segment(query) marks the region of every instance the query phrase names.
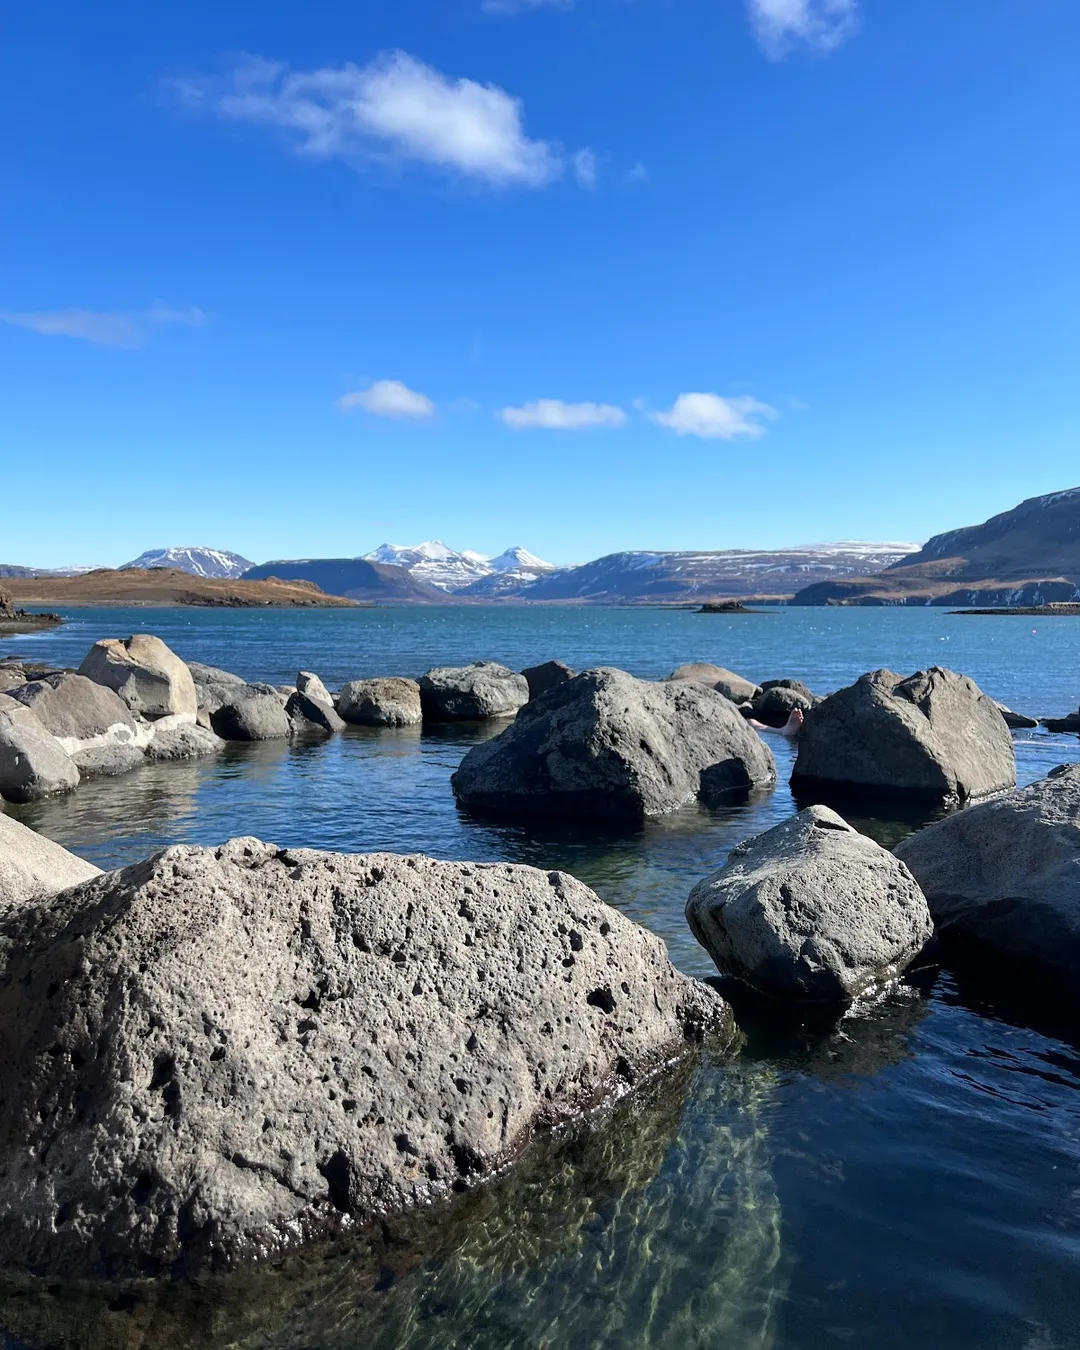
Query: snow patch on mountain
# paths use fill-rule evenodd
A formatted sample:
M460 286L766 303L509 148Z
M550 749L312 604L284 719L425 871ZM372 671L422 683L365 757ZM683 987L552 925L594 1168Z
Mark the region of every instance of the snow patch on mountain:
M404 567L417 579L451 593L486 594L501 594L505 588L515 589L555 570L554 565L545 563L521 547L512 547L493 559L472 550L459 551L452 549L440 540L430 540L414 546L384 544L365 556L366 561ZM492 589L473 591L473 587L489 578L513 576L513 581L494 584Z
M123 564L122 570L131 569L149 570L156 568L170 568L204 578L225 579L235 579L240 577L255 565L235 552L201 547L173 547L146 551L133 561Z

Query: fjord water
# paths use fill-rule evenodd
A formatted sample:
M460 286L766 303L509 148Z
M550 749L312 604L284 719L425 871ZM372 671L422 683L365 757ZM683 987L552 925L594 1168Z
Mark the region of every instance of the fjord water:
M536 1143L505 1177L372 1245L306 1257L284 1270L116 1297L68 1291L0 1290L0 1343L8 1347L227 1347L328 1350L380 1347L708 1347L713 1350L929 1347L951 1350L1064 1350L1080 1340L1080 1026L1004 982L988 982L961 968L924 971L884 1001L832 1025L782 1027L746 1013L746 1046L734 1061L703 1055L576 1131ZM1080 705L1080 620L962 617L935 610L779 610L731 617L646 609L463 609L334 611L84 610L55 634L3 641L2 651L76 666L93 639L153 630L183 656L277 683L312 668L329 683L490 657L518 668L556 656L579 668L608 663L654 679L686 660L709 660L756 679L792 675L824 693L879 665L907 672L936 663L969 673L991 695L1026 713L1060 715ZM216 843L233 834L255 834L283 845L424 852L443 858L504 859L575 872L606 900L663 936L681 969L708 977L711 963L692 940L681 913L689 890L741 840L792 813L789 746L772 735L781 784L745 804L711 812L692 807L628 833L568 826L528 828L474 820L456 809L447 780L468 746L498 727L377 732L354 729L328 742L231 747L216 761L150 767L11 814L105 867L125 864L168 842ZM1080 740L1037 732L1015 738L1022 783L1080 755ZM920 822L900 811L855 822L888 844Z

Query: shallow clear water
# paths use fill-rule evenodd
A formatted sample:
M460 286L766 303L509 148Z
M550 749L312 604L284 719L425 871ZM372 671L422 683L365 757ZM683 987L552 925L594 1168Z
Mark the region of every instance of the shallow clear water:
M785 1350L838 1346L1051 1349L1080 1345L1080 1026L1055 1020L1007 986L987 987L962 970L928 971L884 1003L831 1027L744 1024L748 1044L735 1062L698 1061L569 1137L539 1143L505 1178L396 1236L391 1249L322 1254L285 1271L115 1302L57 1292L0 1299L4 1346L190 1346L336 1350L375 1347L768 1347ZM473 820L455 808L447 780L467 747L489 730L468 728L378 733L354 729L326 743L232 747L217 761L148 768L12 814L106 867L134 860L161 844L255 834L283 845L426 852L438 857L511 860L567 869L666 940L679 967L707 977L711 964L690 937L682 913L688 890L740 840L792 813L787 743L771 736L782 785L748 804L714 812L692 807L628 833L518 827ZM957 617L937 611L780 610L757 616L700 616L687 611L510 610L345 612L83 611L70 630L0 644L0 650L75 665L95 637L154 630L183 655L277 682L314 668L329 682L492 656L519 667L554 656L578 666L607 662L654 677L687 660L709 659L755 678L794 676L825 692L880 664L907 672L935 662L966 671L994 696L1025 712L1062 714L1080 704L1080 621ZM1080 740L1038 732L1017 736L1019 778L1026 783L1080 754ZM918 821L898 815L856 821L884 842L894 842Z

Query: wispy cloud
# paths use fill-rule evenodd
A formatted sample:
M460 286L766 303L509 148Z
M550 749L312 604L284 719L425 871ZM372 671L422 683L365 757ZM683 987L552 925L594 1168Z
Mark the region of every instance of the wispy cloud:
M690 435L705 439L758 438L766 433L760 419L772 419L779 415L774 408L749 396L739 396L728 399L713 393L682 393L678 397L669 411L648 414L652 421L681 435Z
M319 159L339 158L351 163L376 161L425 164L489 186L539 188L551 183L565 172L566 158L557 145L526 135L521 101L497 86L447 76L402 51L384 53L364 67L351 63L302 71L257 57L247 57L224 79L170 80L169 88L188 105L208 107L224 118L280 128L290 135L296 153Z
M747 0L751 23L760 43L771 60L782 60L799 42L822 52L832 51L842 44L858 27L858 0Z
M180 309L158 306L149 310L135 313L99 312L73 308L59 311L21 312L0 312L0 321L27 329L46 336L62 336L80 339L98 345L132 349L144 345L154 327L171 324L201 326L208 320L205 312L195 307Z
M597 158L594 152L588 149L582 149L575 153L572 159L573 169L575 178L579 185L585 188L592 189L597 186L598 178L598 165Z
M347 412L357 407L377 416L399 420L423 420L433 418L438 410L431 399L396 380L378 380L365 389L348 393L338 400L336 405L340 411Z
M581 430L599 427L620 427L627 421L626 413L617 406L590 402L568 403L555 399L539 399L519 407L506 407L497 414L505 425L516 430L532 429Z
M548 8L569 9L574 6L576 0L482 0L481 7L485 12L495 14L512 15L540 8Z

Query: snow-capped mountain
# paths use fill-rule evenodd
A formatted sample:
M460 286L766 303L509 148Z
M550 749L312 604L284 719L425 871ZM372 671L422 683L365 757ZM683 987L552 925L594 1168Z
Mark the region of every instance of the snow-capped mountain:
M199 547L151 549L134 560L123 565L123 569L134 569L171 568L204 578L237 579L254 566L250 561L233 552Z
M554 566L544 562L522 548L514 547L492 559L472 550L457 551L438 540L430 540L415 546L384 544L364 557L366 561L405 567L416 579L448 592L484 595L505 593L555 570ZM490 580L490 589L472 589Z

